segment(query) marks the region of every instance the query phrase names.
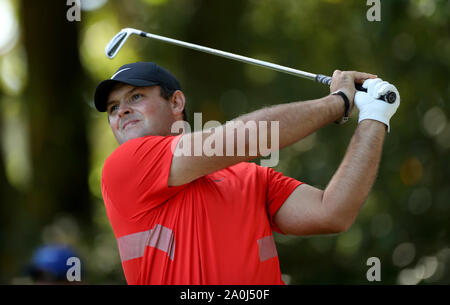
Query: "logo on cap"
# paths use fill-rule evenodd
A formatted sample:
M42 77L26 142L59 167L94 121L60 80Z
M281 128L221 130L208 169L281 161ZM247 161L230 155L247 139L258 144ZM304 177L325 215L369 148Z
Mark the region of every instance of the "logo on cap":
M115 77L120 73L127 70L132 69L130 68L126 68L122 69L116 72L111 78L111 79L115 79L113 78Z

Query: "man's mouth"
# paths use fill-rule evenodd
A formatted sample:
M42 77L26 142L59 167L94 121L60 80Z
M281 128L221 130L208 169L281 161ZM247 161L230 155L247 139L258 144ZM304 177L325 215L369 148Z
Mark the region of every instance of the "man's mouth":
M131 120L127 121L122 127L122 131L123 129L124 131L127 126L137 124L135 123L139 122L139 120Z

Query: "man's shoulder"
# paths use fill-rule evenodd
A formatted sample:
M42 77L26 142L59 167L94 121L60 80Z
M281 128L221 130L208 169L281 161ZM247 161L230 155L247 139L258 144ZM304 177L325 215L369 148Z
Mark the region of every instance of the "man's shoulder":
M120 168L120 172L127 171L125 172L131 171L142 165L142 161L147 161L146 163L160 162L163 159L171 159L170 150L171 143L174 136L146 136L133 139L131 139L117 147L106 159L103 165L102 173L109 172L117 172Z
M110 154L106 160L114 159L120 157L132 157L138 152L142 150L146 151L151 150L156 150L159 148L161 148L172 141L175 136L154 136L150 135L147 136L131 139L124 143L120 145Z
M169 140L174 138L174 136L157 136L149 135L147 136L140 137L132 139L131 139L120 145L113 151L113 154L117 152L125 151L137 147L141 146L143 144L148 143L153 145L162 142Z

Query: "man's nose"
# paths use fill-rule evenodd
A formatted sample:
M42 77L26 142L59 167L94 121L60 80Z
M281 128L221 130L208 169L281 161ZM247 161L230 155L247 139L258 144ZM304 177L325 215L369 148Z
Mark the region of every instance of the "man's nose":
M120 106L118 111L119 117L123 117L123 116L131 114L133 111L131 107L129 107L129 105L125 103L121 105Z

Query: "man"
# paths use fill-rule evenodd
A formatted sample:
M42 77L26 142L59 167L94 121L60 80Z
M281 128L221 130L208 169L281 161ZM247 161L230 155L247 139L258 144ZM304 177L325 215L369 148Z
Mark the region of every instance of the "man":
M332 94L316 100L283 104L261 109L239 117L234 121L279 122L279 149L293 144L322 127L350 115L354 107L355 83L363 83L368 92L357 92L356 103L360 111L359 123L341 164L326 188L321 190L286 176L269 168L246 162L256 157L249 155L249 136L244 140L246 154L199 156L178 153L184 148L195 144L195 138L235 141L237 131L227 132L225 124L212 130L178 134L172 132L171 125L182 120L186 101L178 81L166 70L153 63L138 62L120 67L111 78L100 83L96 90L95 104L98 111L106 111L111 129L120 145L105 162L102 174L102 192L108 216L115 234L126 279L129 284L283 284L272 230L283 234L304 235L337 233L347 230L354 221L374 182L389 121L399 105L399 94L395 87L367 73L334 71L331 89ZM398 102L389 104L375 98L389 89L398 93ZM269 143L272 135L266 134Z

